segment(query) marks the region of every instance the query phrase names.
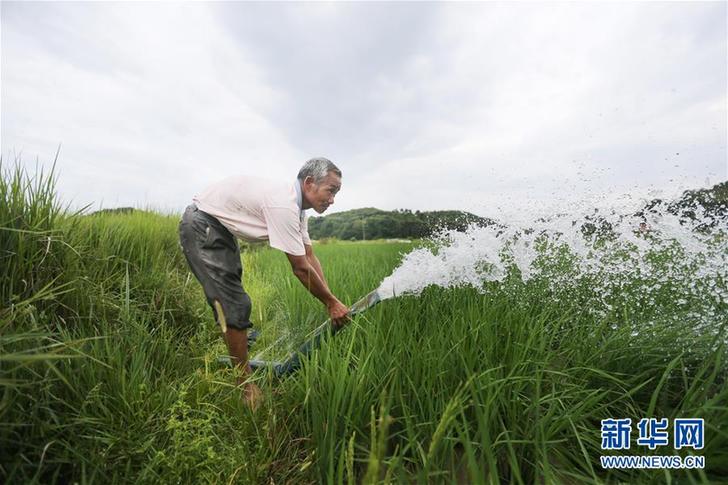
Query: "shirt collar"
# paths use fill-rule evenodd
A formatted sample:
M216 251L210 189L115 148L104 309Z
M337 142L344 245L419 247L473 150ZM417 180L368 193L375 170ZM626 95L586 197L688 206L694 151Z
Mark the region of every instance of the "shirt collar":
M302 193L301 184L300 182L297 178L294 184L296 192L296 201L298 206L302 216L304 213L302 206Z

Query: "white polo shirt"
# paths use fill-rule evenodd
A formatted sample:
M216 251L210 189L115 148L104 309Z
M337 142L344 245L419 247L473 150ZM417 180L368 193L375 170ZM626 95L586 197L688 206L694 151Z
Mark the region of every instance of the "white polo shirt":
M240 176L226 179L212 185L193 197L193 201L199 209L215 217L236 237L249 242L268 241L270 246L296 256L305 255L304 245L311 245L308 233L308 218L302 208L302 197L300 185L297 179L293 184L281 183L255 177Z

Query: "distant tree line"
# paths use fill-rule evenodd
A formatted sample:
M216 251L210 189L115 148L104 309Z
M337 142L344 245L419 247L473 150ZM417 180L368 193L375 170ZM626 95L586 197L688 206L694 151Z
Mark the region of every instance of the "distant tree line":
M362 240L403 238L410 239L427 237L442 229L464 231L471 225L486 226L497 223L493 220L462 211L436 211L424 212L405 209L386 211L374 208L362 208L309 219L309 234L313 239L334 238L346 240ZM719 220L728 217L728 182L723 182L710 188L685 191L680 198L667 202L667 212L695 219L697 207L702 207L704 212L709 217L698 227L704 229L715 224ZM600 215L588 216L581 230L588 234L598 231L604 235L612 232L611 224ZM644 208L633 215L643 217L664 201L656 199L647 203Z
M413 211L406 209L387 211L374 208L361 208L309 219L309 233L312 239L333 238L345 240L363 240L405 238L410 239L427 237L442 229L464 231L471 225L485 226L495 222L468 212L450 210L446 211Z
M118 208L109 208L101 209L97 211L91 213L88 215L94 215L115 214L129 214L134 213L142 211L133 207L120 207Z

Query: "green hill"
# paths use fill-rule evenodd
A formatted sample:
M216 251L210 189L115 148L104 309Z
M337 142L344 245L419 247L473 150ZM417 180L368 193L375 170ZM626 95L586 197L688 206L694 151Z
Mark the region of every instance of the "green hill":
M333 238L349 240L366 240L388 238L419 238L426 237L441 229L464 231L467 227L474 224L483 226L495 223L494 221L467 212L450 210L444 211L413 211L406 209L391 211L386 211L374 208L361 208L319 217L312 217L309 221L309 232L312 239Z

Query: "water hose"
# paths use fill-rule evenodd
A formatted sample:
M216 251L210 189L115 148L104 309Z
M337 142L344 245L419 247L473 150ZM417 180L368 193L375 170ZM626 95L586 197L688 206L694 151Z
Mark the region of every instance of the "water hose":
M290 374L298 370L301 366L301 358L308 356L314 350L318 348L329 335L334 335L344 328L346 324L339 327L332 326L330 318L313 330L311 338L303 344L295 351L289 355L287 359L281 362L263 360L259 358L260 353L249 360L249 364L253 370L266 369L270 369L276 377L281 377ZM381 299L377 291L374 290L353 304L350 308L349 315L353 316L360 314L379 303ZM231 366L231 361L229 357L224 357L219 359Z

